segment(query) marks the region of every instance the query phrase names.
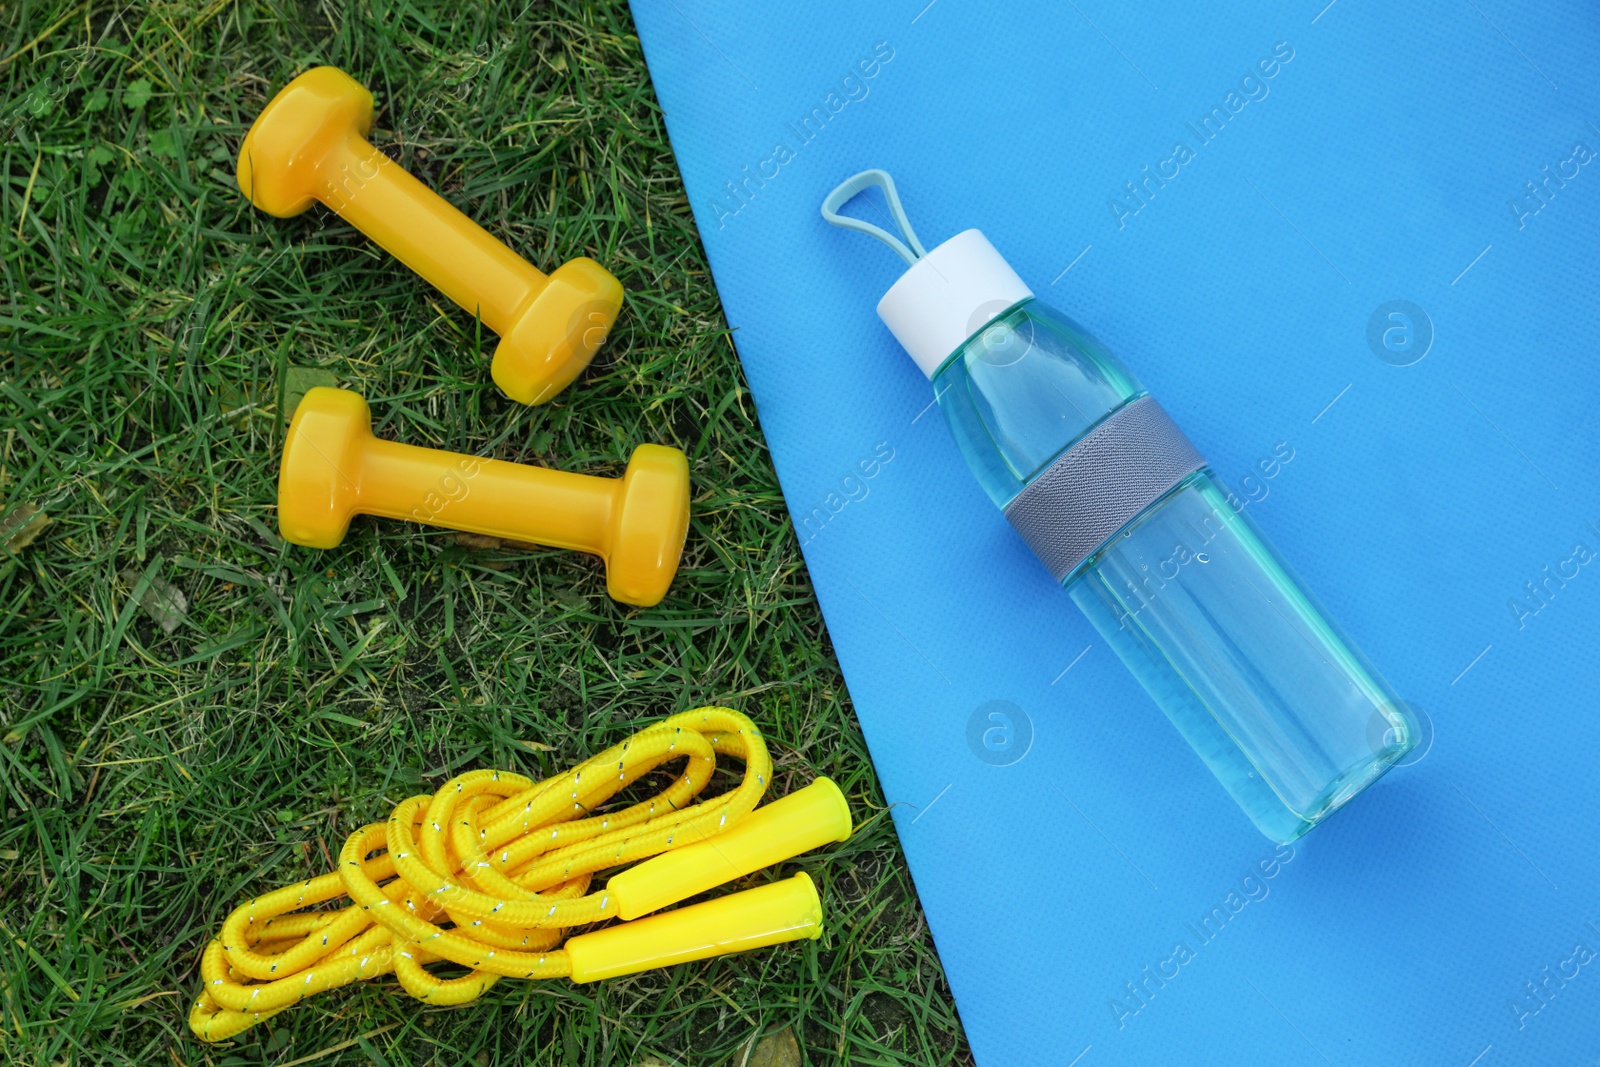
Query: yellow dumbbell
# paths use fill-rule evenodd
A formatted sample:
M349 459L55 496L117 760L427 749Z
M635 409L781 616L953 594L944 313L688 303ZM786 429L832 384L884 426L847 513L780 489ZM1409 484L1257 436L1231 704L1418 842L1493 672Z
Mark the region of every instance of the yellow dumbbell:
M237 166L237 184L256 206L275 216L291 218L320 200L450 297L501 337L490 368L495 382L510 398L535 405L555 396L587 366L616 318L623 297L620 282L590 258L574 258L546 276L366 141L373 119L373 97L367 89L336 67L318 67L295 78L266 106L244 139Z
M278 523L284 539L309 547L330 548L340 544L355 514L377 515L594 554L606 561L608 594L617 600L645 608L662 600L678 567L688 523L688 469L686 457L676 448L643 443L634 450L622 478L593 477L379 440L372 435L370 409L360 394L320 386L307 392L296 410L284 445L278 488Z

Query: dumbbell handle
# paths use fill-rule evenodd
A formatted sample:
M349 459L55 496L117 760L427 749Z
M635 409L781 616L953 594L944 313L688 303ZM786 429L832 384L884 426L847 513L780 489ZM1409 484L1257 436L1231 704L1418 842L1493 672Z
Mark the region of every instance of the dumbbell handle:
M607 553L612 514L621 480L591 476L418 447L374 438L364 443L360 470L346 475L356 481L360 512L601 555Z
M376 148L360 134L353 131L333 144L318 165L317 198L468 311L480 317L485 326L503 337L514 325L518 313L546 285L545 275Z

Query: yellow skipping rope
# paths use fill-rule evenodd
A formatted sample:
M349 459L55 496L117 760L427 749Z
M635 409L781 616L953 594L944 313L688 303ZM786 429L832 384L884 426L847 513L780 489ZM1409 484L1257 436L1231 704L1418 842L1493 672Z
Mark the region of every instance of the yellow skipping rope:
M475 999L502 977L589 981L822 934L821 905L806 874L652 916L668 905L850 834L851 820L843 795L827 777L756 810L771 778L771 760L756 724L731 708L706 707L668 717L559 776L540 782L503 770L476 770L451 779L436 794L408 797L385 822L366 825L348 837L334 872L268 892L234 909L201 956L202 991L188 1014L191 1031L205 1042L228 1039L315 993L393 972L406 993L434 1005L458 1005ZM659 794L617 812L600 812L609 799L651 770L684 759L683 771ZM712 778L719 755L743 761L745 774L737 787L703 803L695 800ZM589 889L594 873L642 860L595 891ZM440 978L426 968L437 961L458 964L470 973ZM567 929L614 919L630 920L567 938ZM346 897L342 908L316 907Z

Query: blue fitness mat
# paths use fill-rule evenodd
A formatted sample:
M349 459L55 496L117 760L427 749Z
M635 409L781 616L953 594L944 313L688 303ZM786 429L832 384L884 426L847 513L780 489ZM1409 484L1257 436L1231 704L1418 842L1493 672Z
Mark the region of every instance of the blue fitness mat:
M815 7L706 0L635 0L635 16L694 211L825 617L977 1062L983 1067L1181 1064L1593 1064L1600 1056L1600 390L1596 355L1600 194L1600 12L1576 0L1536 8L1495 0L1381 4L1368 0L1121 5L1095 0L1003 5L943 0ZM1430 727L1429 748L1289 849L1263 840L971 480L922 377L873 312L903 265L874 241L824 225L818 203L845 176L874 165L890 171L926 245L980 227L1036 291L1118 352L1194 440L1322 601Z

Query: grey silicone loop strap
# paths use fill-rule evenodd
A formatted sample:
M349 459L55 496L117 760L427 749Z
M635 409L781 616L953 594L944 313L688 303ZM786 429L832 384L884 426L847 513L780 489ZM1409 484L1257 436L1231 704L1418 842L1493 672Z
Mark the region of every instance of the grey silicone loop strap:
M1205 460L1153 397L1144 396L1119 409L1068 449L1005 508L1005 515L1058 583L1128 523L1187 476L1205 466Z

